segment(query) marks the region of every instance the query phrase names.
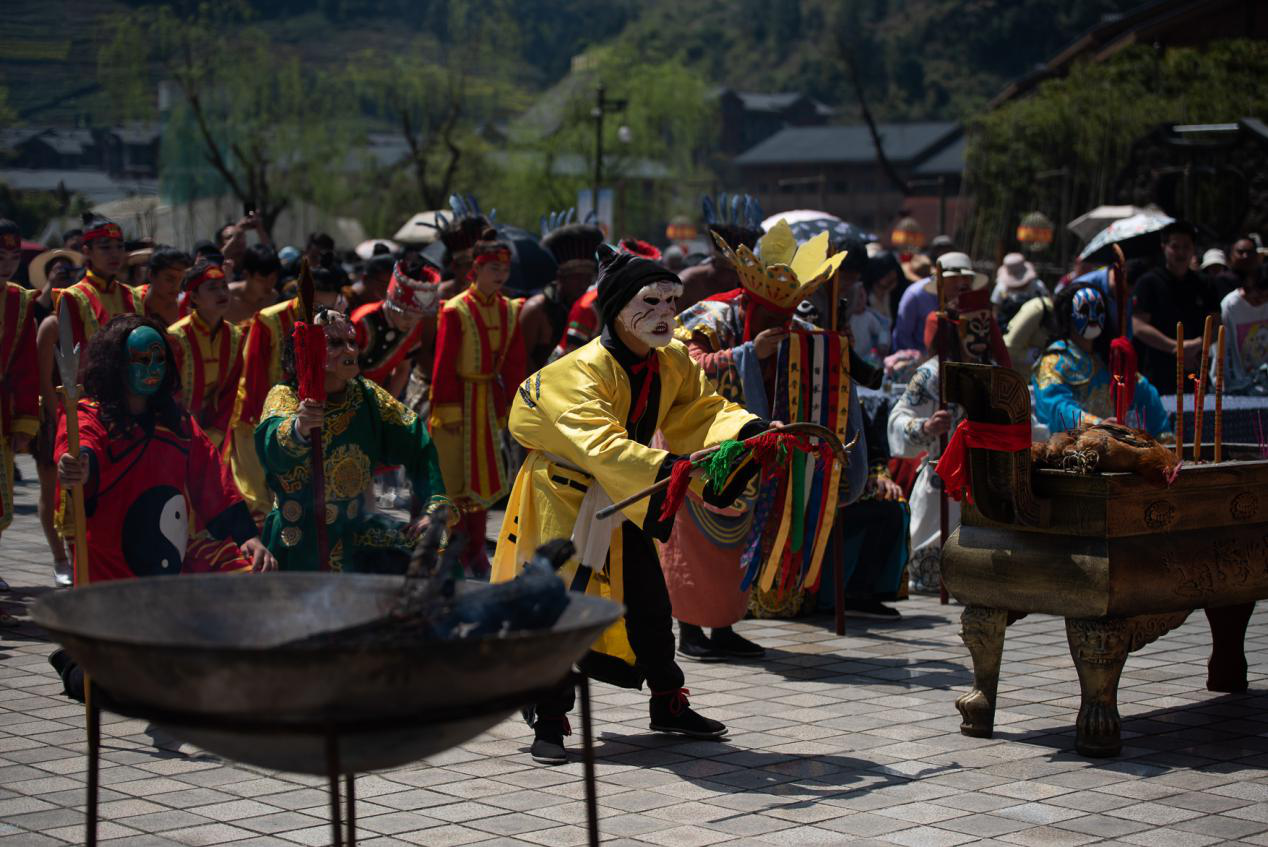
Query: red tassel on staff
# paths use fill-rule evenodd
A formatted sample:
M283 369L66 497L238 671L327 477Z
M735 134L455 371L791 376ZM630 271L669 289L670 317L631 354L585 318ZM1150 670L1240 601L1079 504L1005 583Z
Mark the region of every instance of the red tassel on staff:
M677 512L685 497L691 480L692 463L690 459L680 459L675 462L671 471L670 482L666 490L666 494L659 517L660 521L666 521Z
M1133 408L1138 369L1138 359L1134 346L1127 335L1129 296L1125 257L1121 248L1117 243L1113 246L1116 258L1113 270L1119 322L1118 335L1111 341L1110 360L1115 416L1119 423L1126 425L1129 412Z
M1110 364L1113 377L1113 387L1115 407L1115 415L1119 423L1126 424L1128 414L1134 404L1134 393L1137 381L1138 367L1137 355L1133 345L1126 337L1120 336L1112 339L1110 353Z
M294 325L292 334L294 345L296 374L300 399L322 403L326 401L325 380L325 369L327 354L327 343L324 328L298 321Z

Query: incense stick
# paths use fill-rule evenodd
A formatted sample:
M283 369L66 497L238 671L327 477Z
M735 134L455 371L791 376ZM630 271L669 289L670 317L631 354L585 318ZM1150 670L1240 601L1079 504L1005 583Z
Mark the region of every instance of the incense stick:
M1185 384L1183 344L1184 340L1184 329L1182 321L1176 323L1176 423L1176 459L1182 463L1184 456L1184 440L1183 403Z
M1215 386L1214 431L1214 460L1217 464L1222 461L1222 399L1224 388L1225 334L1225 328L1221 323L1217 335L1217 352Z
M1209 366L1209 352L1212 339L1213 321L1215 316L1207 314L1203 331L1203 345L1201 351L1199 368L1194 385L1194 408L1195 428L1193 450L1193 459L1195 463L1200 461L1204 435L1204 411L1206 376Z

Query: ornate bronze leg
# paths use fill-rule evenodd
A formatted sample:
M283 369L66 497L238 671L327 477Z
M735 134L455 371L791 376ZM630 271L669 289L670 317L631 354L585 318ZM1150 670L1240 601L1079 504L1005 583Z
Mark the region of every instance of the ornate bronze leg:
M1244 651L1244 635L1255 604L1251 603L1205 609L1212 635L1212 651L1209 659L1207 687L1209 691L1227 693L1241 693L1247 690L1247 664Z
M1117 691L1123 667L1128 653L1137 650L1183 623L1190 613L1186 611L1126 618L1066 619L1068 641L1080 682L1082 701L1076 725L1076 748L1080 754L1091 757L1117 756L1121 750L1121 722L1117 707Z
M1117 756L1121 750L1121 724L1117 706L1117 690L1122 670L1129 651L1130 622L1125 619L1066 619L1068 641L1080 683L1082 700L1076 724L1076 748L1080 754L1091 757Z
M961 616L962 629L961 636L973 659L974 689L957 699L956 706L962 716L961 733L971 737L992 738L998 683L1008 614L1005 610L976 606L967 606Z

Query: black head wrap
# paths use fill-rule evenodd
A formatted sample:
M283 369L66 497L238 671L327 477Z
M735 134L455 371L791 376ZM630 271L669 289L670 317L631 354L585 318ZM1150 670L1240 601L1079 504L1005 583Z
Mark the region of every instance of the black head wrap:
M678 276L657 262L628 253L619 253L608 245L602 243L596 252L600 268L597 283L597 304L603 326L611 326L619 313L637 294L643 287L659 281L680 283Z

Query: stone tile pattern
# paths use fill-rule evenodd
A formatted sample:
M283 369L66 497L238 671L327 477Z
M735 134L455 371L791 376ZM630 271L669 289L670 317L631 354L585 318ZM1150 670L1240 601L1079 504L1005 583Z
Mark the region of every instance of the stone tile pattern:
M969 686L968 657L958 637L958 608L917 597L903 604L901 624L851 621L846 638L835 638L826 619L786 622L745 621L739 631L769 648L765 662L686 666L693 705L732 728L725 742L687 742L649 734L643 694L595 686L601 827L605 845L909 845L1203 845L1219 843L1268 844L1268 613L1256 614L1247 637L1252 691L1241 696L1216 696L1203 689L1209 637L1202 614L1129 659L1120 692L1126 746L1120 759L1089 761L1072 752L1078 689L1060 620L1031 616L1009 629L995 740L962 737L952 701ZM553 769L534 766L526 755L531 732L514 718L471 743L411 767L358 778L360 843L369 845L580 845L585 839L580 762ZM156 749L140 722L105 716L101 803L103 843L124 845L329 844L324 780L236 766L189 747L178 753ZM83 708L65 699L45 657L53 647L34 625L0 632L0 845L82 844L85 752ZM35 483L18 483L17 519L0 544L0 572L15 589L0 601L12 613L52 587L51 565L34 513ZM26 480L35 480L34 467L21 461Z

